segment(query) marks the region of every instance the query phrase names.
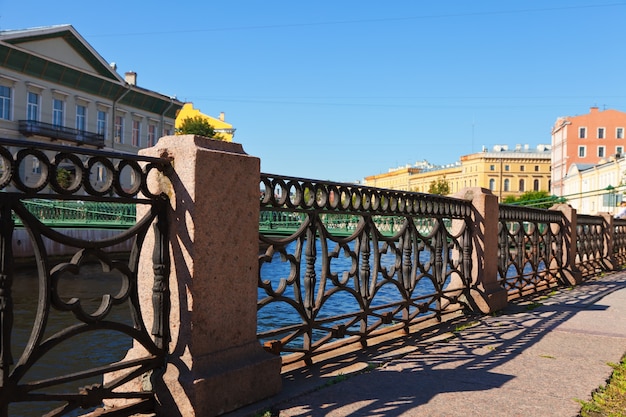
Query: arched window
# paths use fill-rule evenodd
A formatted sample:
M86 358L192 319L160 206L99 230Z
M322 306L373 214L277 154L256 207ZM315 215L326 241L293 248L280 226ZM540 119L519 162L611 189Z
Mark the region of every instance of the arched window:
M504 182L503 191L509 191L510 187L510 181L509 179L505 179Z
M489 188L491 191L495 191L495 179L490 179L489 182Z
M539 180L537 179L534 180L533 189L535 191L539 191Z
M520 192L524 192L525 190L525 183L524 179L520 179L519 182L519 190Z

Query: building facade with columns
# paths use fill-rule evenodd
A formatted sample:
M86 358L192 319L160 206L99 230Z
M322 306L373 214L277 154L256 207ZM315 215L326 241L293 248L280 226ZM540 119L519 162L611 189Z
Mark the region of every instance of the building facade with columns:
M480 152L462 156L458 162L444 166L407 167L386 173L365 178L365 185L387 188L421 192L427 192L433 182L444 180L448 183L451 195L466 187L480 187L489 189L502 200L508 196L519 196L528 191L550 191L550 145L539 145L534 149L527 145L517 145L512 150L506 145L496 145L490 150L485 148Z
M595 215L602 212L614 214L622 201L626 201L624 194L626 187L624 181L626 170L626 159L622 157L614 158L600 164L572 164L563 180L563 196L570 205L580 214L586 214Z

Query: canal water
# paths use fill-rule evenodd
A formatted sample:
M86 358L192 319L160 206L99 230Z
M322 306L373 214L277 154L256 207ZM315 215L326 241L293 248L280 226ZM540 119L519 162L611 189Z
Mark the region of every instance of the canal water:
M31 369L26 372L20 383L37 381L119 361L131 346L131 339L117 332L104 330L82 334L60 344L45 354ZM73 298L79 299L84 311L93 314L98 308L104 294L117 294L121 287L122 281L120 272L103 272L99 264L81 265L79 276L69 273L62 274L57 286L57 291L62 301L67 302ZM38 299L41 293L36 269L32 267L20 267L15 275L12 290L14 309L14 317L12 337L12 349L13 363L17 364L31 335L38 309ZM70 311L59 311L53 308L46 323L44 339L69 326L80 323ZM47 403L43 404L34 403L14 403L9 407L9 416L22 417L40 416L63 404L61 403ZM128 304L113 307L107 319L128 324L132 323ZM77 392L75 386L66 386L47 388L44 392L67 393ZM80 386L103 382L100 379L94 378L80 381ZM81 410L71 415L83 415L87 410Z
M292 242L285 247L286 257L275 251L270 262L262 263L260 271L261 279L270 282L274 291L288 282L289 278L295 276L295 272L299 267L301 295L304 296L305 256L301 256L301 264L297 264L294 258L290 257L296 251L296 244ZM261 308L258 313L257 329L258 333L287 326L302 324L302 319L296 309L286 302L275 302ZM349 243L347 250L337 250L337 256L329 260L331 274L337 274L338 280L345 283L346 288L354 289L354 281L358 280L359 268L363 261L354 252L354 241ZM360 302L348 291L342 290L334 293L326 300L315 319L329 318L345 314L355 314L361 311ZM372 298L371 307L378 307L404 299L397 286L389 281L377 289ZM389 251L380 255L380 269L377 277L371 275L370 279L376 279L380 284L384 279L381 271L385 270L394 281L399 277L394 271L401 267L397 255ZM322 263L321 258L324 251L321 242L316 240L316 253L318 258L315 263L315 299L318 299L318 292L329 291L335 286L328 277L325 286L322 290ZM436 289L432 281L426 276L418 282L411 298L435 293ZM294 294L294 285L286 285L283 296L290 299L298 299ZM420 262L423 266L428 264L430 256L428 251L421 251L419 255ZM260 288L258 292L259 301L267 296L265 290ZM314 339L323 337L325 333L314 331L313 335ZM373 251L369 260L371 270L375 261ZM302 338L297 338L291 343L295 346L302 343ZM328 251L335 250L336 243L331 242ZM368 320L368 325L379 319L371 317ZM336 323L346 322L344 318ZM430 275L433 271L427 271Z
M22 378L21 383L41 380L121 360L133 343L127 336L111 331L99 331L77 336L46 353ZM119 272L103 272L99 264L93 263L81 266L79 274L65 273L59 280L57 288L60 298L66 302L73 298L79 299L84 311L93 313L97 310L104 294L116 294L120 289L122 281ZM18 362L30 337L36 317L40 293L37 269L33 266L19 268L14 279L12 294L15 312L12 339L12 351L14 363ZM258 311L258 332L299 322L301 318L285 303L275 303ZM290 262L282 262L280 254L275 253L271 262L263 264L261 271L262 278L271 282L275 289L281 280L287 278L293 266ZM327 302L318 317L329 317L359 309L356 301L344 292L339 292ZM45 337L49 337L55 333L79 322L70 311L58 311L52 307L46 326ZM39 416L62 404L40 406L36 403L21 404L17 403L10 406L10 415L22 417ZM353 260L343 251L330 262L332 272L341 275L353 267ZM114 307L107 320L132 324L128 303ZM393 285L385 285L375 297L374 306L398 299L399 293ZM396 261L396 255L388 253L381 256L381 266L391 268ZM57 392L76 392L75 385L45 390ZM435 288L425 280L421 292L432 292ZM98 379L80 381L80 386L103 382ZM321 263L318 259L315 266L317 277L321 277ZM285 248L286 253L293 254L295 250L295 242ZM288 287L285 295L293 298L293 287ZM317 255L322 256L321 242L317 241ZM259 289L259 297L265 296L263 291ZM72 415L80 415L86 411L82 410ZM354 243L350 243L350 250L354 249ZM305 265L301 265L303 277Z
M31 369L27 372L21 382L42 380L84 369L116 362L122 360L132 343L129 337L112 331L100 331L76 337L51 350ZM98 263L81 266L80 274L64 273L57 286L60 298L66 302L77 297L86 312L96 312L104 294L115 294L120 290L122 281L119 272L104 272ZM12 351L15 364L20 359L31 333L37 312L40 293L36 268L26 267L19 270L15 277L13 287L13 298L15 315L13 328ZM258 332L301 323L301 318L288 303L280 302L260 309L258 316ZM282 280L287 279L294 268L300 268L301 277L304 277L305 268L303 255L301 265L283 260L279 253L274 253L271 262L262 263L261 278L270 282L274 289L278 288ZM331 317L360 310L357 302L347 291L339 291L329 298L317 317ZM355 246L353 241L347 250L342 250L330 262L330 272L338 274L339 280L347 280L348 286L353 287L353 278L348 279L344 275L348 270L358 274L356 260L351 257ZM79 322L70 311L52 311L46 326L46 337ZM39 416L53 408L50 404L40 407L33 403L11 405L10 416L26 417ZM384 285L373 299L373 306L382 305L401 298L395 285ZM114 307L109 316L108 320L132 324L128 303ZM395 253L382 253L379 265L390 272L398 260ZM434 284L428 279L422 279L413 296L435 293ZM315 264L317 282L315 291L319 290L322 264L319 258ZM288 258L297 250L294 242L284 248ZM293 299L293 287L287 285L284 296ZM428 263L428 252L422 252L419 260L424 265ZM324 249L318 240L316 246L317 256L321 257ZM61 387L56 392L75 392L75 388ZM101 380L81 381L81 386L101 382ZM259 289L258 295L259 299L266 297L264 290ZM82 410L73 415L80 415L86 411ZM330 282L325 290L330 289ZM370 263L374 259L372 253Z

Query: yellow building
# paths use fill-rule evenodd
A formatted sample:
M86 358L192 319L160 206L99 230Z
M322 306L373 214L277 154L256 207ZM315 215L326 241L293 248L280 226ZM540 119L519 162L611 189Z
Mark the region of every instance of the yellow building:
M406 191L412 191L410 187L411 177L420 173L427 169L435 168L435 166L425 161L418 162L414 165L408 165L396 168L392 168L386 173L369 176L364 179L364 185L372 187Z
M550 191L551 163L551 150L549 145L538 145L536 149L532 149L527 145L518 145L510 151L507 145L495 145L493 149L462 156L458 162L445 166L404 167L384 174L376 175L365 178L365 185L378 187L421 192L427 192L433 182L443 179L448 183L451 195L467 187L480 187L489 189L502 200L508 196L519 196L528 191Z
M218 135L225 141L232 142L235 132L235 130L231 124L225 122L225 116L224 112L220 112L219 118L215 118L211 116L201 113L198 109L194 109L192 103L185 103L177 115L175 125L176 129L179 129L185 119L188 118L200 117L207 120Z

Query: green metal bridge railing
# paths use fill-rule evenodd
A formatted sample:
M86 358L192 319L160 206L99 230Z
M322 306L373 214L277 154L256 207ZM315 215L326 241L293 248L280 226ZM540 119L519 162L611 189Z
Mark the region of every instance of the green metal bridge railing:
M110 229L127 229L136 223L136 206L132 204L88 201L63 201L34 199L23 201L24 206L35 216L47 226L52 227L75 228L95 228L100 227ZM21 221L18 217L14 218L16 226L23 226Z

